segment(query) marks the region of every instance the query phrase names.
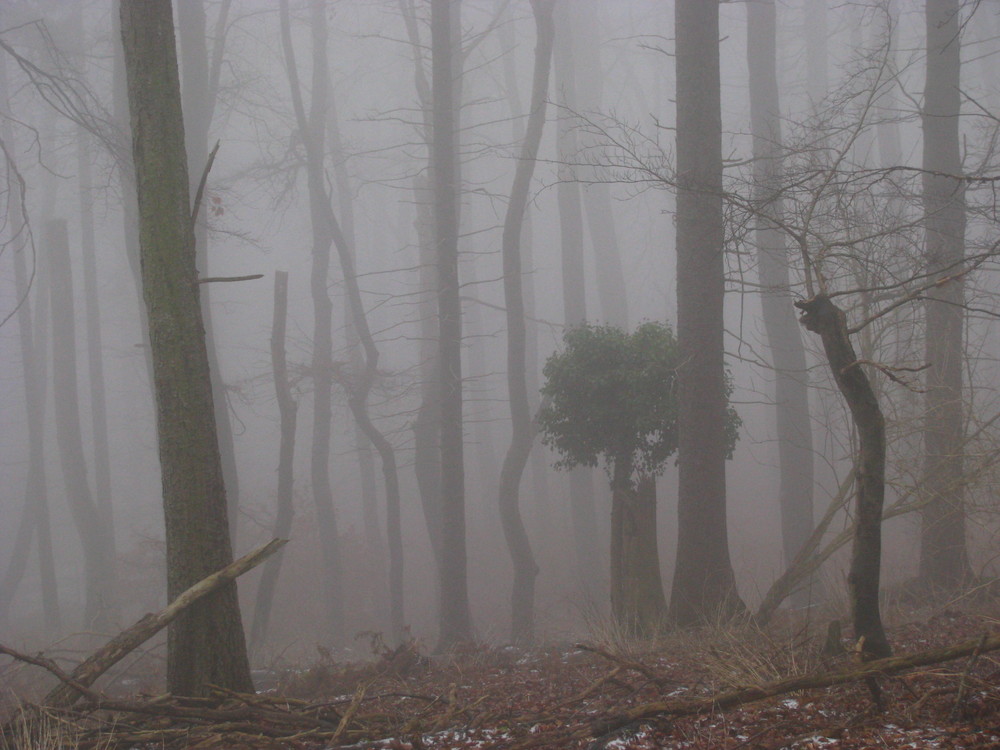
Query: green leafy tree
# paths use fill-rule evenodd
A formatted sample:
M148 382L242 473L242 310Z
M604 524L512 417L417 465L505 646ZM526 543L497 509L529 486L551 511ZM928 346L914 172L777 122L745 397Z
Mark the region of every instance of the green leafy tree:
M622 626L636 633L649 633L659 625L666 612L657 548L655 478L678 447L676 382L679 363L677 343L671 328L664 323L646 322L630 333L613 326L582 325L566 331L563 351L552 355L545 364L544 404L537 419L543 442L561 455L555 467L566 470L578 465L593 466L603 463L609 475L612 491L611 548L611 604L613 617ZM735 444L741 419L730 407L726 427L730 455Z

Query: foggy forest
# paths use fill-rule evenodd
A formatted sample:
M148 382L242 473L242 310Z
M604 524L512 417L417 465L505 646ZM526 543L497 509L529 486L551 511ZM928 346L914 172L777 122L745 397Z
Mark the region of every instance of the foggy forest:
M0 748L821 748L1000 746L1000 286L1000 2L979 0L3 0L0 20Z

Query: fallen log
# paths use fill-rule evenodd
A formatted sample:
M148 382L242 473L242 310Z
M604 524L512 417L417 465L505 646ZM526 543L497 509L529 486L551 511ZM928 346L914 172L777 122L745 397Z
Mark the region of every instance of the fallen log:
M796 691L829 687L840 684L891 675L916 667L938 664L978 653L980 654L1000 649L1000 633L994 633L947 647L905 655L893 656L868 662L839 671L801 675L759 685L735 688L702 698L685 698L651 702L638 705L619 714L596 722L588 729L587 736L599 736L608 734L638 721L700 714L723 710Z
M52 707L67 708L87 694L81 688L87 688L116 663L164 628L190 606L217 589L258 565L282 547L289 540L283 539L274 539L198 582L183 592L159 612L146 614L134 624L119 634L80 663L66 679L46 696L43 703Z

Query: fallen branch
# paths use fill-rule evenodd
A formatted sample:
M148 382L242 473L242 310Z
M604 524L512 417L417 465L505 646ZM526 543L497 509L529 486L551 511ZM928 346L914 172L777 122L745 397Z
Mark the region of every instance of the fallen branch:
M283 546L288 540L275 539L258 548L188 588L163 609L156 613L149 613L92 654L73 670L67 679L60 677L62 683L50 692L43 701L46 705L54 707L69 707L83 695L87 695L86 689L115 664L170 623L187 608L210 593L258 565Z
M802 675L755 686L743 687L718 693L699 699L678 699L641 704L618 715L595 723L584 736L604 735L637 721L672 716L694 715L723 710L796 691L821 688L898 673L911 668L941 663L977 653L981 654L1000 649L1000 633L967 641L948 647L911 654L874 660L853 668L834 672Z

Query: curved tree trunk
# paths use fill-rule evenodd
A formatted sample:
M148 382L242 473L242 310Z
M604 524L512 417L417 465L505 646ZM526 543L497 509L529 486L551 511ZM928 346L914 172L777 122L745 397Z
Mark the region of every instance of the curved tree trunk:
M863 647L864 653L877 659L892 653L880 618L879 595L881 555L881 527L885 488L885 460L886 450L884 417L868 378L857 358L849 337L845 314L826 295L820 294L810 299L794 303L802 312L801 320L806 329L820 336L832 374L850 410L859 440L857 467L854 539L848 581L855 638L864 639Z
M343 572L339 546L337 515L334 503L329 470L331 437L333 372L332 305L328 289L330 258L334 230L330 222L330 196L326 186L325 163L325 133L329 90L326 11L318 1L310 4L310 23L312 35L312 78L310 109L307 115L299 83L291 35L288 1L282 0L280 7L281 35L297 127L305 149L306 169L313 240L310 282L314 321L312 370L313 388L313 439L310 457L310 473L314 503L316 507L324 566L323 601L328 637L337 640L344 638Z
M512 426L511 442L502 465L499 490L499 503L501 522L514 570L514 578L511 599L511 637L514 642L529 643L534 639L534 588L538 569L520 512L520 484L536 433L530 413L526 374L526 330L521 249L521 237L531 181L544 125L554 37L552 13L554 0L531 0L536 23L536 41L533 80L529 116L510 194L502 235L502 252L507 330L507 376Z

